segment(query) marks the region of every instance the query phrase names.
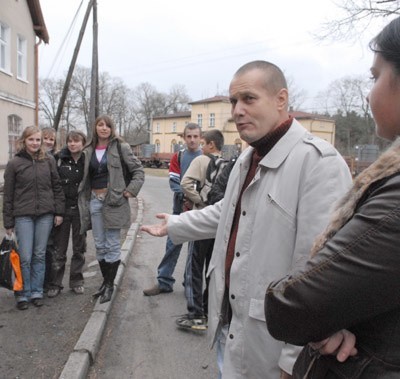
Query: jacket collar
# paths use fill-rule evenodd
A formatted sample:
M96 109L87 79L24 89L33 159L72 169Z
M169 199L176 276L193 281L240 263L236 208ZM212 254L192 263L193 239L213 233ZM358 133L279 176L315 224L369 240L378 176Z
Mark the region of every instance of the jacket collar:
M281 165L297 143L301 139L307 134L307 130L295 119L293 119L292 125L286 133L280 139L266 156L260 161L260 165L270 168L276 168ZM254 149L253 147L248 147L238 159L243 162L247 162L252 156Z

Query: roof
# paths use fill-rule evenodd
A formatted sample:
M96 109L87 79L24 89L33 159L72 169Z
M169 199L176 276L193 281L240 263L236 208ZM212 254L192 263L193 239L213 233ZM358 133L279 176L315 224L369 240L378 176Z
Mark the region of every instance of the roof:
M333 120L331 117L317 114L313 113L309 113L301 111L289 111L289 114L293 117L299 120L302 119L324 120L334 121Z
M157 119L174 118L184 118L191 117L191 113L190 111L186 111L184 112L178 112L170 114L165 114L161 115L153 116L153 120Z
M28 5L32 20L33 23L33 27L37 37L42 40L47 44L49 43L49 37L46 25L45 24L39 0L26 0Z
M205 99L192 102L188 103L192 105L195 104L200 104L218 102L230 102L230 100L228 96L213 96L215 97L207 98Z

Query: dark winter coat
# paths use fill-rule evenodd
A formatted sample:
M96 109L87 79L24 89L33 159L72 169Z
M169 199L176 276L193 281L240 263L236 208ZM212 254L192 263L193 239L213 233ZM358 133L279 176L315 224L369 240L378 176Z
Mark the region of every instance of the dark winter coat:
M57 170L55 161L53 157L48 154L44 160L34 160L24 149L16 154L16 156L8 162L4 176L3 222L6 229L14 228L15 222L15 217L19 217L23 216L34 217L41 216L47 214L64 215L65 205L64 195Z
M70 152L67 148L63 148L55 157L57 163L57 167L63 189L65 196L66 208L77 206L78 200L78 188L81 181L82 181L84 169L84 154L81 155L77 162L73 159Z
M353 188L339 203L325 232L317 239L312 251L313 258L306 263L305 267L270 285L265 298L265 309L268 328L272 336L279 340L298 345L320 341L343 329L348 329L355 335L358 354L343 363L338 362L335 356L321 356L309 346L303 349L296 363L293 374L293 378L383 378L400 378L400 260L399 247L400 225L400 139L394 145L373 164L356 178Z

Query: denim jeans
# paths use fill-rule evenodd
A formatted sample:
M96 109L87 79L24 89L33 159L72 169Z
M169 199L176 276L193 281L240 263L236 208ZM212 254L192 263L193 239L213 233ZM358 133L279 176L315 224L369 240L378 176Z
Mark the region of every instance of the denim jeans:
M208 312L208 277L206 280L206 286L203 282L204 271L207 272L208 267L211 257L215 239L205 239L207 240L191 241L189 243L188 252L185 270L185 294L187 301L187 309L189 314L194 317L198 317L207 316Z
M160 288L167 290L173 290L173 285L175 282L175 280L172 275L173 275L182 247L182 244L176 245L173 244L168 236L166 244L166 251L163 258L158 267L158 274L157 278Z
M90 209L92 228L92 232L96 249L96 256L98 261L104 260L109 263L112 263L120 260L121 251L120 246L120 229L114 229L104 228L102 210L104 201L99 199L92 195L90 203Z
M53 225L54 217L51 213L37 217L15 217L15 231L18 243L18 250L20 257L23 282L23 290L14 292L17 302L43 297L43 286L45 271L45 261L47 241Z
M218 371L218 379L222 378L223 371L224 355L226 340L228 333L229 329L229 325L227 324L223 326L222 327L217 337L216 346L217 361Z

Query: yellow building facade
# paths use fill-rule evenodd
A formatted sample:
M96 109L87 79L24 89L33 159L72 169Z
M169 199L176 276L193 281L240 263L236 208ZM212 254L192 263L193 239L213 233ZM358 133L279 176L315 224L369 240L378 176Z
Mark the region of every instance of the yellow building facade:
M155 144L155 152L166 153L174 152L175 145L179 145L183 146L184 142L182 137L185 126L191 122L199 124L204 132L215 128L223 131L225 142L225 146L235 146L239 154L248 145L240 139L235 124L231 118L231 105L228 96L214 96L216 97L201 100L190 103L191 107L191 111L157 116L152 119L152 127L151 144ZM315 135L329 142L334 146L335 138L335 124L333 119L324 116L297 111L288 112L295 118L308 130Z

